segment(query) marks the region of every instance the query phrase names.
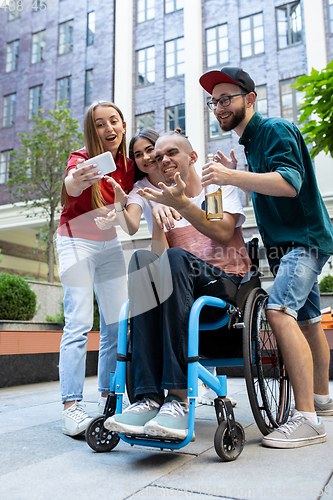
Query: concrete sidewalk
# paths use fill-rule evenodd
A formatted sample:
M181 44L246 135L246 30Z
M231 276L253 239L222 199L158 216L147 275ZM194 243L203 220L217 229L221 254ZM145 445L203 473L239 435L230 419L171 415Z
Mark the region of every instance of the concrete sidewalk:
M156 497L246 499L333 499L333 417L324 418L328 438L326 443L292 450L278 450L261 447L261 435L254 422L248 401L244 379L228 378L228 392L238 403L235 412L236 419L245 428L246 442L244 450L236 461L226 463L221 461L215 451L213 443L217 424L213 407L198 406L196 410L196 441L177 452L154 450L137 446L132 447L121 441L114 450L108 453L95 453L86 443L83 437L71 438L61 433L61 411L59 382L55 382L0 390L0 500L29 500L88 499L94 500ZM97 381L95 377L86 379L84 396L88 411L94 412L98 398Z

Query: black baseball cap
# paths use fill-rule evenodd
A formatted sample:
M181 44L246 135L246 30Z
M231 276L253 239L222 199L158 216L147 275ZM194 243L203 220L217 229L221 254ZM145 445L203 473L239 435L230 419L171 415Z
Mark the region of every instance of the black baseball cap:
M255 84L247 72L242 69L238 67L225 67L220 70L216 70L210 71L201 76L199 80L200 85L211 95L214 87L214 86L220 83L231 83L237 85L241 87L248 92L255 92Z

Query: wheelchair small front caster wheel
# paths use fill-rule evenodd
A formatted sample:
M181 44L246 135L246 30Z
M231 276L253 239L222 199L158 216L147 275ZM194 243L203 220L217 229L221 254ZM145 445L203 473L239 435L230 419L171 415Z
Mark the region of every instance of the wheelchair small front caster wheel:
M216 452L222 460L227 461L232 461L236 459L241 453L244 447L245 441L245 436L243 428L238 422L235 422L235 427L236 435L234 441L234 446L232 446L232 441L230 433L228 428L227 421L223 421L219 426L216 431L214 439L214 445Z
M106 452L110 451L115 448L118 443L120 439L118 435L112 431L105 429L103 425L104 420L104 416L100 416L93 419L90 423L85 432L86 440L88 444L94 451L99 452Z

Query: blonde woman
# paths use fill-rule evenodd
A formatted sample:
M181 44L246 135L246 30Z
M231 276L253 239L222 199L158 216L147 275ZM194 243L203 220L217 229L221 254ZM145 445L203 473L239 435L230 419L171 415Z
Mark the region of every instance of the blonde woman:
M62 430L64 434L74 436L84 432L91 419L82 404L87 344L87 336L93 325L93 293L94 289L98 301L100 317L100 338L98 372L98 389L101 394L99 405L102 410L110 385L110 372L115 370L116 357L117 325L120 306L127 299L126 280L126 269L122 248L117 236L115 226L103 231L95 225L95 218L107 214L114 206L114 193L112 185L108 181L111 175L127 194L133 188L134 170L133 161L126 157L126 124L119 108L113 103L106 101L100 101L92 104L86 112L84 124L85 148L70 154L62 194L63 209L57 233L57 247L59 258L59 272L64 291L64 303L65 325L61 343L59 368L62 399L64 405ZM79 167L81 162L110 150L117 167L116 171L106 177L94 166Z

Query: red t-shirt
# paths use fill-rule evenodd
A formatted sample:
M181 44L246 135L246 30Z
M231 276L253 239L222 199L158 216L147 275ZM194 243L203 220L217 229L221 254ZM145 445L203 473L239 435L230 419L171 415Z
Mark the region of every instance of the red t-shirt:
M93 209L91 196L92 192L92 186L83 191L81 195L77 197L69 196L69 205L63 209L60 219L59 227L57 231L60 235L101 241L109 241L115 238L117 234L114 227L108 230L100 230L95 223L94 218L100 216L105 216L105 212L101 209ZM110 174L122 187L124 191L128 191L133 188L134 172L134 162L130 159L126 157L127 169L125 168L124 159L122 155L118 153L115 161L117 169ZM111 184L104 178L100 179L101 192L107 206L110 210L114 208L114 192ZM75 168L77 160L80 158L87 160L88 156L85 148L71 153L67 167L67 174L71 168Z

